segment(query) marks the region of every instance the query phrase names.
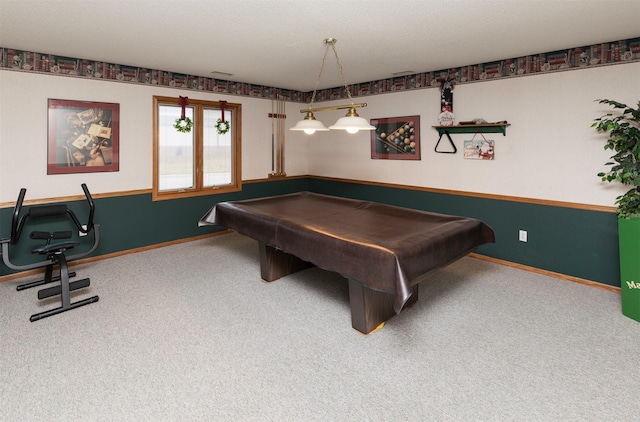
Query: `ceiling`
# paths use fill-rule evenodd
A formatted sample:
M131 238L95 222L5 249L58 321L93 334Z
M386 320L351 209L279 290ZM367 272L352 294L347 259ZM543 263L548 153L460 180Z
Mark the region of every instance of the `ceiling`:
M640 0L325 0L319 1L273 0L0 0L0 46L8 48L121 64L303 91L314 90L325 47L323 40L329 37L337 38L336 47L348 84L388 78L399 72L418 73L636 37L640 36ZM329 52L319 88L342 86L334 56ZM232 75L211 74L215 71Z

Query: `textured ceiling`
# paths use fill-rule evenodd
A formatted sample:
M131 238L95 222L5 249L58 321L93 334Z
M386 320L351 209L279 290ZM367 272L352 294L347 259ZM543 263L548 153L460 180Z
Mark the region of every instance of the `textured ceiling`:
M330 37L338 39L336 46L348 84L387 78L398 72L418 73L636 37L640 36L640 0L327 0L319 1L279 0L0 0L0 46L10 48L107 62L305 91L313 90L325 48L323 40ZM319 88L341 86L334 57L329 54ZM212 75L212 71L226 72L232 76Z

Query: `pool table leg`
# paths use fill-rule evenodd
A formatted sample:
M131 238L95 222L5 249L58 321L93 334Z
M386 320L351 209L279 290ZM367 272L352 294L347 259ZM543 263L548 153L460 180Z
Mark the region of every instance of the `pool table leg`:
M379 325L395 315L394 304L394 296L386 293L373 290L365 286L358 281L349 278L349 296L351 312L352 327L363 334L367 334L376 329ZM418 285L416 284L412 289L412 295L403 307L407 308L417 302L418 296Z
M310 262L304 261L293 255L284 252L273 247L269 246L262 242L258 242L259 248L261 276L263 280L268 282L273 281L285 276L313 266Z
M352 327L364 334L368 334L395 314L394 306L394 296L368 288L356 280L349 279L349 296L351 312ZM268 282L273 281L285 276L313 266L313 264L302 260L297 257L258 241L260 260L261 278ZM404 309L412 305L418 300L418 284L412 288L412 295L406 303Z

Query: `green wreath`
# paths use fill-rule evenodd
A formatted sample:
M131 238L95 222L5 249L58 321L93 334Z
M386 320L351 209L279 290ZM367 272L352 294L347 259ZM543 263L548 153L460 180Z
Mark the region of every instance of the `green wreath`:
M176 119L174 126L175 129L180 132L184 133L188 133L191 131L192 127L192 121L188 116L184 119L180 118Z
M222 135L228 133L230 129L230 125L229 121L222 121L219 117L215 126L217 130L218 134Z

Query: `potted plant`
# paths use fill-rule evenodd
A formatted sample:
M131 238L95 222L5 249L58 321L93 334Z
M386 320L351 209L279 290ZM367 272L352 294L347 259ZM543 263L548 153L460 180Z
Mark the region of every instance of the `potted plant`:
M608 172L597 173L602 180L608 182L618 182L631 187L626 193L617 197L615 203L617 207L621 281L622 311L624 315L640 322L640 100L636 109L612 100L603 99L597 101L602 104L608 104L616 109L616 114L610 113L595 120L592 126L601 132L606 132L609 138L604 147L616 152L610 159L614 160L605 164L611 166Z

